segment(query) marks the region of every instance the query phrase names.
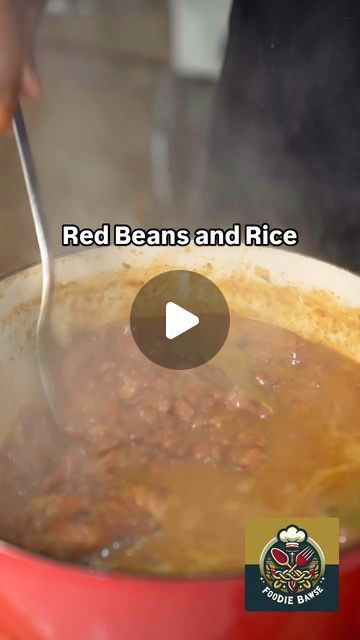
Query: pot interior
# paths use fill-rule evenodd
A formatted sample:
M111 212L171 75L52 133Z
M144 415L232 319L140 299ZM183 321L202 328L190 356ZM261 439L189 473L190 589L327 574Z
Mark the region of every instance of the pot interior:
M53 330L60 345L67 346L75 332L92 331L110 324L127 322L134 297L145 282L157 274L174 269L187 269L196 271L212 279L221 289L228 302L231 316L244 316L267 322L292 331L309 340L325 345L360 363L360 324L359 319L360 279L350 273L305 257L277 250L223 249L197 248L191 247L186 249L98 249L60 259L56 263L57 288L52 319ZM1 366L3 415L1 438L5 438L19 411L30 402L35 403L43 396L37 374L34 346L35 331L41 280L41 272L37 266L2 281L0 287Z

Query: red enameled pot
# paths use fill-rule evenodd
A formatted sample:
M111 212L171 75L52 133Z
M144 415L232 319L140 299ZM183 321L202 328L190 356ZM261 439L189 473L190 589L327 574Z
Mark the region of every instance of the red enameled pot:
M341 638L351 639L360 638L359 586L360 582L360 548L342 554L340 565L340 610L336 613L247 613L244 608L244 584L242 578L170 580L103 574L45 559L0 542L0 640L227 640L304 639L329 640ZM100 249L60 259L56 265L59 289L54 325L60 339L65 340L72 326L92 327L117 318L131 302L141 284L155 274L173 268L193 269L209 276L223 289L231 310L271 321L312 339L321 341L360 361L360 341L355 319L360 305L360 279L335 267L292 253L269 249L227 248L191 248L182 249ZM28 397L38 391L34 367L34 335L41 275L38 267L33 267L0 281L0 369L3 424L7 425Z

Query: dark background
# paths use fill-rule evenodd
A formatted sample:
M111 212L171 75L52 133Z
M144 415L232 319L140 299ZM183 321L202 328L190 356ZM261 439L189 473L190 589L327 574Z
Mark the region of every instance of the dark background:
M211 147L212 161L212 203L213 217L222 209L227 217L297 227L302 235L302 250L355 270L360 267L360 3L355 0L235 0L231 19L230 34L223 73L217 97L217 111Z

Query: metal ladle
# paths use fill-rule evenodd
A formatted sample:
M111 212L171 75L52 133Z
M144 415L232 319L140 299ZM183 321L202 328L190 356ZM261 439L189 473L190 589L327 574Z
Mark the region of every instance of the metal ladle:
M54 339L50 326L50 320L54 289L54 270L53 257L51 253L46 218L41 203L35 167L25 124L20 105L18 105L13 118L13 129L25 183L39 247L42 267L42 286L40 307L36 331L36 351L39 373L43 389L56 422L59 425L59 414L56 404L54 388L49 363L49 355L54 346Z

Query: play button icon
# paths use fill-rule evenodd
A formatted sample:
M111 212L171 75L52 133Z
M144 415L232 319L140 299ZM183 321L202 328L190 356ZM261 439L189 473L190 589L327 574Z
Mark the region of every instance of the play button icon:
M224 344L228 334L230 322L229 310L225 297L217 286L209 279L197 273L183 270L165 272L149 280L140 290L136 296L131 309L130 322L133 337L137 345L144 355L154 363L167 368L181 370L190 369L204 364L214 357Z
M175 303L171 302L166 304L166 338L171 340L183 334L199 324L199 317L184 309Z

